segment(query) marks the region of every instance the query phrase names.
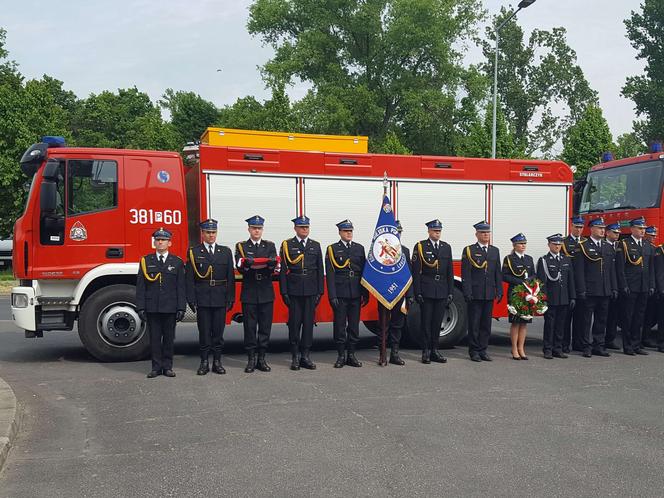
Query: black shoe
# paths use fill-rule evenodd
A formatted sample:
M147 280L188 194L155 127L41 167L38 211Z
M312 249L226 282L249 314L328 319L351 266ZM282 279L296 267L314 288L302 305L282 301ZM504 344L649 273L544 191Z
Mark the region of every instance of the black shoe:
M428 350L423 350L422 353L421 362L424 364L429 364L431 363L430 356L430 351Z
M474 362L480 362L482 361L479 355L477 354L471 354L470 356L470 360Z
M153 370L147 374L147 378L154 378L160 375L161 375L161 371Z
M559 358L563 359L568 358L568 355L566 353L562 352L559 353L555 352L553 354L554 359L555 358Z
M248 359L247 364L244 370L246 374L247 373L253 373L255 369L256 365L256 357L254 353L248 353Z
M171 378L176 377L176 376L175 372L171 369L167 369L163 371L163 375Z
M553 355L551 352L545 352L543 356L546 359L553 359L554 356Z
M650 341L642 341L642 347L653 348L657 348L657 345L654 343Z
M342 368L345 366L346 362L345 353L340 353L337 358L334 364L334 368Z
M485 361L489 362L493 360L492 359L489 355L488 353L480 353L479 358L480 356L481 361ZM522 355L521 359L527 359L527 357L523 357Z
M592 352L593 355L603 357L608 357L612 356L606 351L600 350L596 350Z
M664 353L664 347L658 347L657 350L658 352L663 353Z
M564 347L562 350L563 353L569 354L571 352L569 347Z
M529 360L528 356L524 355L520 355L521 360Z
M348 366L355 367L357 368L362 367L362 363L355 357L355 353L353 351L349 351L347 354L346 359L346 363Z
M581 355L585 358L591 358L592 356L591 352L585 352Z
M624 352L625 355L634 356L635 356L636 353L632 351L626 350Z
M433 362L442 363L446 363L447 359L436 350L435 349L431 351L430 356L430 360Z
M300 370L299 359L299 355L297 354L293 354L292 357L292 361L290 366L290 370L296 371Z
M226 372L225 368L222 366L221 361L220 359L216 359L213 361L212 372L213 372L217 374L225 374Z
M520 356L516 356L512 355L512 359L515 360L521 360L521 357Z
M318 367L313 363L309 357L309 351L304 351L301 356L300 359L300 367L310 370L314 370Z
M634 352L638 355L649 355L649 353L648 352L641 349L637 350Z
M612 342L608 342L605 347L608 349L616 350L620 350L621 349L615 342L611 341Z
M265 357L266 357L265 353L259 353L258 355L258 359L256 364L256 368L260 371L265 372L269 372L271 371L271 367L267 364Z
M201 360L200 365L197 371L197 375L202 376L202 375L206 375L210 370L208 360Z
M396 365L402 366L405 365L405 361L400 358L398 349L393 348L391 351L390 356L389 363Z

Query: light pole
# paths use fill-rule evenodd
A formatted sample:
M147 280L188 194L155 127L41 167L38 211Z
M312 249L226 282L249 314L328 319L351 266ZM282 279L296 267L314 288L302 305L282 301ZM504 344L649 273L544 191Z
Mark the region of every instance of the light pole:
M496 159L496 148L497 104L497 93L498 71L498 61L499 39L500 30L513 18L517 15L519 11L532 5L537 0L521 0L518 5L518 9L516 10L499 25L495 29L495 50L494 73L493 109L492 143L492 158Z

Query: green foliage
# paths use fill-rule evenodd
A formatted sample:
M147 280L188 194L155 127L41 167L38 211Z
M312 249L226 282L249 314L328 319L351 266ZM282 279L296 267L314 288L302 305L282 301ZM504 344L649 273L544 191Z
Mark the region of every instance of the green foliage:
M178 91L167 89L158 104L168 110L171 117L170 121L174 131L178 137L178 142L183 143L191 141L199 140L205 130L219 120L219 111L215 105L192 92Z
M635 130L640 140L644 143L656 139L660 140L664 139L664 42L662 38L662 31L664 24L664 3L660 0L643 0L640 6L640 12L632 11L629 19L625 20L627 35L632 45L637 51L637 58L645 61L645 69L643 74L629 77L623 89L623 95L633 100L635 104L637 115L643 118L635 123Z
M500 32L498 64L498 100L506 119L514 133L515 152L519 155L531 155L537 152L544 157L552 155L552 149L571 125L578 120L587 106L597 102L596 92L590 88L581 68L577 64L575 51L570 48L566 41L566 29L557 27L549 31L534 29L526 41L523 30L514 18L505 25ZM495 49L495 44L485 41L481 43L486 60L482 67L487 77L493 81ZM499 25L511 14L504 8L495 20L495 25ZM495 29L491 26L486 29L487 39L495 40ZM564 115L559 116L561 107Z
M613 147L615 158L619 159L637 156L647 151L647 147L634 132L629 133L625 133L621 135L616 139L616 143Z
M600 108L594 105L589 105L581 117L567 132L563 140L564 149L562 155L562 160L572 166L577 166L576 178L584 177L591 166L598 163L603 152L611 150L612 146L612 138L610 130Z
M484 121L477 119L470 127L467 134L458 138L457 153L462 156L471 157L491 158L492 152L493 108L491 102L484 111ZM507 123L502 111L499 107L497 111L496 128L496 157L500 158L523 157L523 152L517 149L514 133Z

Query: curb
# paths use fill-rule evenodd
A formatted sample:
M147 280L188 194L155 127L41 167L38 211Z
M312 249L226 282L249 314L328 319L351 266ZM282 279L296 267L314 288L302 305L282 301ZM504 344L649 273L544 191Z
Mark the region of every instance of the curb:
M15 437L18 431L19 421L17 416L18 408L16 398L12 389L1 377L0 380L0 472L3 467Z

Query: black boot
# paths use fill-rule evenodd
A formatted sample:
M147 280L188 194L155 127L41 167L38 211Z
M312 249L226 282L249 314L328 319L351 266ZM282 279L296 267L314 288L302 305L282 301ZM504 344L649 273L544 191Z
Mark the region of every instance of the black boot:
M389 363L402 366L406 363L400 358L399 354L399 350L397 346L392 346L390 356Z
M316 369L316 365L312 362L309 356L309 350L304 350L301 355L299 364L303 368L311 370L315 370Z
M421 362L425 364L429 364L431 363L430 356L430 350L426 349L425 348L422 352L422 355Z
M292 357L292 361L290 367L290 369L296 371L300 370L300 361L299 354L296 350L292 350L291 353Z
M265 355L266 356L265 352L259 352L258 355L258 360L256 366L257 369L263 372L270 372L271 368L267 363L265 359Z
M213 372L217 374L225 374L226 372L224 367L222 366L220 357L216 358L215 357L213 361L212 372Z
M430 360L433 362L441 363L445 363L448 361L447 360L444 356L439 353L437 349L432 349L430 355Z
M347 365L352 367L356 367L357 368L362 367L362 363L355 357L355 353L354 349L349 349L347 353L346 362Z
M201 359L200 365L197 371L197 375L205 375L210 371L208 359L207 358L205 359Z
M337 348L338 356L334 364L334 368L343 368L343 367L346 363L345 351L343 346L338 346Z
M253 351L248 353L248 361L246 366L244 370L246 373L250 373L254 372L256 365L256 357L254 352Z

